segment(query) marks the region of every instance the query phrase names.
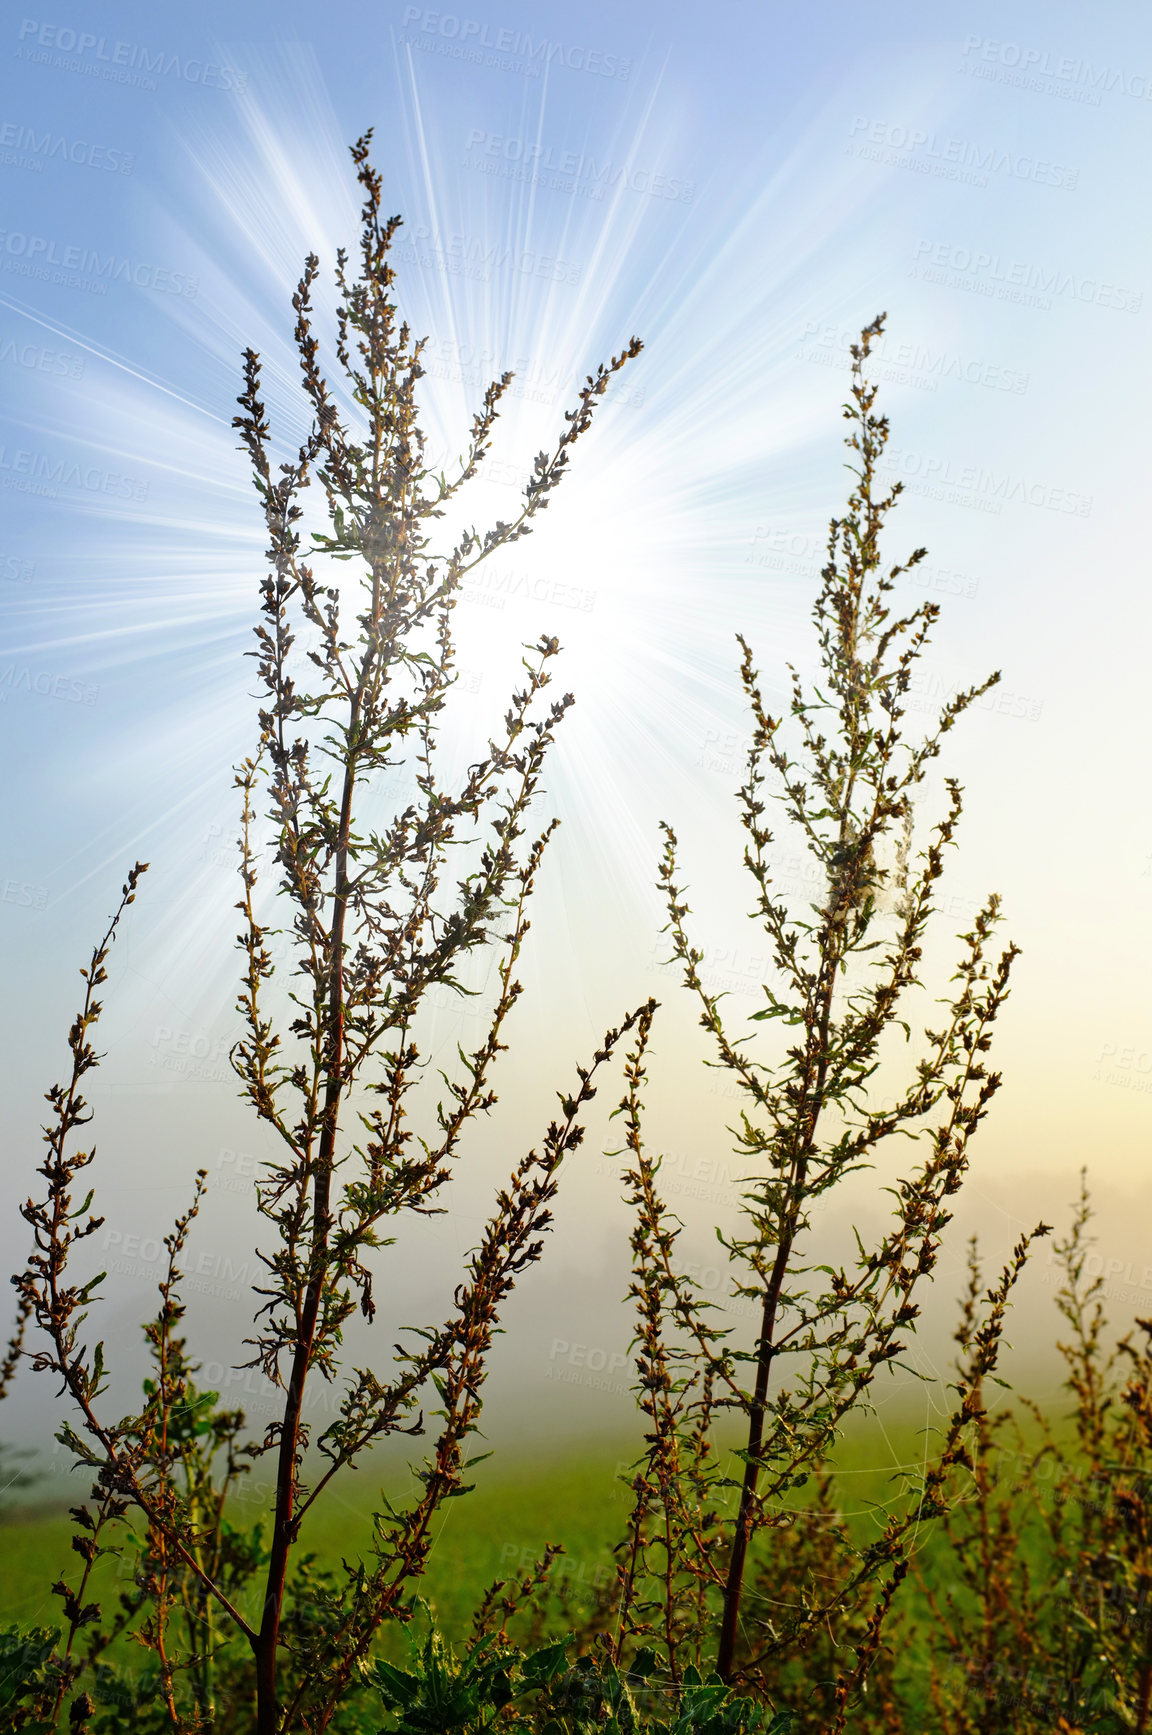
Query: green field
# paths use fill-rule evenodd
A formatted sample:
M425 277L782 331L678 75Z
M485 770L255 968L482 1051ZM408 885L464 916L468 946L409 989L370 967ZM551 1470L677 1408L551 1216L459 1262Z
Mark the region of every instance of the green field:
M428 1601L439 1629L451 1643L466 1639L478 1604L493 1580L522 1577L550 1542L562 1545L564 1554L553 1571L553 1591L541 1611L528 1610L511 1635L518 1643L580 1630L595 1611L610 1608L614 1591L613 1545L624 1536L630 1510L629 1463L641 1442L639 1429L632 1439L599 1439L518 1458L507 1452L475 1467L476 1490L441 1507L438 1531L425 1577L412 1588ZM912 1541L916 1567L900 1590L885 1637L906 1730L937 1725L929 1691L935 1673L952 1693L977 1692L961 1678L949 1631L930 1610L926 1585L938 1593L956 1587L957 1561L940 1526L925 1525ZM906 1509L910 1475L937 1443L907 1411L903 1419L858 1417L839 1449L832 1495L858 1546L877 1538L891 1512ZM76 1588L82 1565L71 1549L72 1524L64 1507L42 1505L10 1510L0 1529L0 1625L61 1627L61 1604L50 1587L60 1576ZM336 1483L304 1529L299 1552L313 1551L320 1569L369 1556L375 1483L371 1469ZM1041 1584L1047 1580L1047 1545L1032 1488L1016 1482L1024 1459L1011 1452L999 1462L1000 1491L1025 1568ZM128 1584L115 1557L99 1562L85 1596L102 1604L104 1623L115 1615L120 1590ZM140 1647L121 1637L104 1653L115 1674L134 1680L143 1666ZM254 1525L266 1510L267 1483L253 1482L231 1516L238 1529ZM744 1607L754 1626L760 1613L774 1617L771 1572L761 1584L759 1609L750 1581ZM403 1664L409 1641L403 1628L392 1624L379 1635L381 1653ZM388 1498L402 1506L413 1490L396 1474L394 1457L383 1483ZM249 1620L258 1615L259 1588L240 1603ZM773 1533L758 1543L764 1561L772 1560ZM1015 1661L1011 1647L1001 1654L1009 1678ZM534 1634L525 1624L537 1611L543 1617ZM958 1472L953 1492L963 1494L966 1472ZM412 1633L422 1639L425 1629L421 1618ZM997 1693L1017 1690L996 1680Z
M495 1579L521 1571L550 1541L563 1544L571 1583L602 1581L611 1569L611 1546L620 1534L627 1515L627 1490L613 1480L629 1447L603 1448L527 1464L477 1467L477 1491L442 1507L424 1591L449 1631L462 1631L485 1588ZM50 1584L79 1564L69 1547L73 1526L63 1506L30 1505L12 1510L0 1530L4 1569L0 1579L0 1623L55 1623L59 1618L59 1600L51 1595ZM374 1485L362 1471L319 1504L301 1544L333 1567L368 1548ZM257 1520L258 1503L243 1501L233 1515L237 1525ZM116 1582L116 1562L104 1561L98 1568L97 1584L107 1588Z
M560 1543L565 1551L553 1574L576 1618L613 1579L613 1545L622 1538L629 1513L630 1493L622 1478L639 1442L625 1439L548 1452L531 1460L494 1459L476 1468L476 1490L441 1507L438 1534L421 1588L448 1637L462 1637L485 1590L494 1580L523 1574L549 1543ZM64 1508L39 1505L12 1510L0 1531L4 1570L0 1578L0 1624L58 1624L60 1604L49 1588L62 1574L73 1580L79 1563L69 1547L73 1527ZM867 1541L882 1524L887 1505L900 1496L904 1481L892 1472L893 1461L914 1462L923 1455L924 1437L909 1423L897 1430L856 1429L841 1453L838 1498L859 1541ZM370 1505L376 1486L363 1471L339 1484L318 1507L302 1536L301 1549L314 1552L320 1564L334 1566L367 1551L371 1534ZM96 1569L93 1592L115 1602L118 1562L106 1559ZM245 1500L234 1511L236 1525L257 1521L260 1503ZM404 1492L391 1478L386 1490L394 1500Z

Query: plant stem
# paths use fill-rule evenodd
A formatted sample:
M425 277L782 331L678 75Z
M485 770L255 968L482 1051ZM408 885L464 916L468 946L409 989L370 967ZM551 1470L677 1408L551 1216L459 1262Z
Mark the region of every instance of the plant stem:
M808 1160L812 1149L822 1104L827 1068L828 1032L839 959L834 940L824 958L816 1081L807 1115L808 1123L802 1149L796 1158L790 1190L791 1201L764 1299L761 1329L757 1350L757 1375L749 1416L749 1431L740 1501L726 1579L716 1671L726 1683L731 1680L747 1551L752 1529L776 1326L780 1299L796 1235L800 1205L803 1199Z
M280 1717L276 1685L276 1659L289 1553L294 1539L294 1513L303 1396L328 1268L328 1237L331 1225L330 1190L342 1084L344 1021L343 949L347 894L347 856L357 764L355 741L364 684L372 661L371 647L364 660L359 688L353 698L348 735L350 745L343 784L332 923L326 1082L319 1149L314 1175L313 1224L309 1279L300 1318L280 1433L273 1534L260 1632L253 1647L256 1660L258 1735L275 1735Z

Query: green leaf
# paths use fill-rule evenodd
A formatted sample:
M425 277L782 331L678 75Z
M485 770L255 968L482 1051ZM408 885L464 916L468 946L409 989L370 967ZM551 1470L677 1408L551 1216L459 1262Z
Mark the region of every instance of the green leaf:
M638 1651L628 1670L628 1674L643 1679L647 1679L657 1672L660 1662L656 1652L651 1647L647 1646Z
M403 1707L412 1703L420 1690L421 1684L417 1677L404 1673L386 1661L377 1660L375 1664L375 1684L389 1710Z
M104 1459L82 1440L69 1423L64 1422L53 1438L72 1452L82 1462L93 1466L100 1465Z
M523 1660L521 1666L526 1685L531 1689L555 1678L567 1666L567 1652L574 1639L570 1634L564 1638L528 1654Z

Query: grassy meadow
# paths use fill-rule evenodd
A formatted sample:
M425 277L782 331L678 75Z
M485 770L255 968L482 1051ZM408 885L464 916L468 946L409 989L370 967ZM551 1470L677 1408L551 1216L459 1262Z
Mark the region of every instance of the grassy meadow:
M440 1631L457 1645L467 1640L475 1610L492 1581L523 1576L550 1543L565 1550L552 1573L552 1589L546 1600L530 1599L512 1635L555 1636L576 1629L611 1598L615 1575L613 1547L623 1537L632 1498L627 1480L641 1440L623 1436L562 1445L523 1460L504 1453L477 1467L472 1492L446 1503L419 1593L427 1601ZM924 1463L926 1439L923 1423L908 1413L901 1419L856 1418L836 1454L832 1499L861 1549L879 1537L889 1512L905 1504L906 1476ZM59 1626L61 1607L50 1586L70 1568L72 1525L65 1506L34 1499L44 1484L24 1504L11 1506L0 1523L0 1626ZM370 1509L379 1484L371 1465L330 1489L313 1514L306 1545L318 1568L334 1569L371 1549ZM897 1605L901 1636L897 1677L914 1702L919 1700L933 1650L924 1626L926 1587L941 1589L949 1580L949 1564L937 1525L925 1525L914 1546L917 1571L907 1582ZM90 1580L90 1594L110 1605L118 1598L118 1561L99 1561ZM380 1636L380 1653L402 1658L407 1646L399 1628L389 1625ZM121 1639L109 1660L139 1663L139 1647ZM238 1502L233 1522L258 1521L258 1503L255 1499ZM385 1492L396 1501L406 1492L394 1477L383 1477ZM760 1544L760 1553L771 1556L771 1535ZM796 1493L797 1510L806 1504L804 1492ZM734 1457L727 1472L739 1473Z

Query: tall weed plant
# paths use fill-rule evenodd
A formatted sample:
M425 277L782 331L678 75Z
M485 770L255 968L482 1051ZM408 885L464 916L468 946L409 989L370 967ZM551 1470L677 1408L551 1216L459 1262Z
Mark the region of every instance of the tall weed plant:
M740 1107L730 1135L743 1178L738 1226L723 1234L731 1293L715 1302L689 1274L644 1128L655 1001L629 1012L559 1094L560 1112L502 1186L443 1315L370 1364L350 1366L344 1333L374 1326L381 1258L406 1220L442 1212L467 1133L496 1107L495 1068L510 1047L531 894L556 824L532 821L548 753L572 698L549 698L557 641L533 647L499 732L454 782L439 770L439 731L455 676L451 613L469 571L531 530L636 340L588 379L552 451L538 455L515 517L444 540L436 528L486 458L510 374L491 384L451 479L426 466L417 399L422 346L397 318L381 185L366 135L352 150L364 202L357 268L337 254L336 387L322 367L312 299L320 263L309 256L292 305L309 429L295 452L275 454L256 353L246 352L238 428L269 535L254 658L261 692L257 746L238 768L243 1035L231 1054L241 1093L274 1142L254 1189L268 1236L248 1347L279 1399L262 1434L205 1388L183 1332L182 1266L208 1178L202 1169L169 1234L140 1407L119 1419L109 1412L109 1346L92 1338L103 1275L75 1276L74 1258L97 1231L84 1094L113 941L148 864L136 863L86 970L66 1081L51 1088L40 1189L21 1208L32 1234L0 1396L24 1362L53 1376L72 1408L58 1435L91 1486L72 1513L74 1566L53 1584L61 1622L0 1633L0 1700L6 1727L31 1732L408 1735L522 1729L541 1735L739 1735L1149 1729L1152 1712L1152 1534L1146 1497L1152 1438L1152 1321L1109 1353L1098 1288L1084 1279L1090 1209L1086 1187L1058 1254L1073 1428L995 1398L1010 1294L1045 1223L1021 1236L990 1286L972 1247L948 1421L876 1536L862 1545L837 1504L837 1442L908 1349L979 1128L1001 1081L987 1059L1018 949L998 946L999 899L991 893L968 931L933 1024L912 1036L927 931L963 809L960 785L946 776L938 814L925 821L930 775L949 732L998 675L951 698L923 739L907 738L908 693L939 608L896 606L897 584L926 554L886 563L880 543L902 488L879 480L888 432L867 367L883 316L862 331L845 408L853 483L843 516L833 518L813 616L820 677L807 685L793 668L787 714L769 713L751 646L738 639L752 735L738 801L752 901L772 962L759 1007L738 1031L705 980L674 829L666 823L659 872L670 952ZM455 1650L419 1595L444 1502L467 1492L493 1337L513 1286L541 1256L564 1160L582 1143L585 1107L613 1058L623 1059L620 1150L631 1228L637 1405L645 1428L613 1579L592 1609L575 1610L555 1581L556 1545L518 1578L492 1583ZM368 1551L331 1568L306 1547L317 1500L395 1435L422 1442L408 1498L377 1503ZM458 1055L429 1116L425 1022L432 994L465 995L468 958L490 948L499 961L482 1041ZM831 1261L817 1213L892 1148L907 1159L882 1171L894 1207L887 1227ZM774 879L784 837L810 853L819 896L798 908ZM373 825L382 783L402 767L412 798ZM305 1403L318 1381L339 1392L334 1419L317 1429ZM273 1494L255 1521L244 1479L268 1463ZM102 1588L107 1557L119 1560L114 1604ZM380 1639L406 1630L407 1665ZM260 880L269 844L276 884Z
M560 1112L500 1189L443 1319L409 1335L388 1366L348 1367L343 1335L355 1314L372 1323L380 1255L405 1219L441 1212L468 1130L497 1104L492 1080L522 988L516 976L535 880L557 822L531 832L547 752L573 698L548 699L558 641L546 637L532 650L497 739L486 742L455 785L438 768L438 732L455 678L452 612L467 574L527 533L559 484L612 378L641 348L636 340L588 379L552 450L537 456L516 516L439 547L437 525L486 458L510 373L488 387L456 475L430 472L416 406L422 346L397 319L389 254L400 219L385 219L366 135L352 152L364 200L357 274L342 250L336 259L338 391L322 368L311 300L320 262L310 255L292 303L309 430L297 451L278 456L262 398L260 357L246 351L238 428L267 526L269 556L253 655L262 696L257 747L239 768L243 1036L231 1053L242 1094L279 1149L256 1183L256 1206L268 1229L249 1362L281 1395L279 1415L258 1439L198 1381L182 1332L181 1265L207 1177L199 1171L189 1207L169 1233L158 1315L144 1328L151 1364L140 1411L117 1419L107 1413L106 1344L90 1341L102 1277L74 1278L72 1257L101 1226L75 1137L91 1119L81 1085L100 1059L93 1044L111 945L148 864L132 867L117 912L85 971L86 994L69 1036L71 1073L51 1091L43 1192L23 1205L34 1249L17 1281L20 1315L4 1372L12 1377L28 1324L38 1331L31 1365L58 1378L76 1415L60 1436L93 1477L90 1501L75 1511L79 1583L58 1585L66 1626L42 1665L30 1725L111 1728L128 1710L100 1666L112 1640L130 1629L152 1658L130 1706L138 1726L323 1730L355 1723L374 1637L385 1622L409 1619L440 1507L463 1491L493 1337L513 1285L540 1256L564 1160L579 1146L594 1079L639 1016L631 1013L560 1092ZM310 1513L329 1485L391 1435L431 1436L411 1503L375 1512L371 1554L337 1575L319 1573L301 1546ZM429 1062L419 1043L419 1016L436 990L464 994L463 966L482 947L496 951L498 988L479 1047L459 1052L429 1125L418 1125L412 1104ZM133 1587L113 1614L87 1598L89 1570L111 1548L136 1552ZM263 1522L237 1527L231 1508L239 1482L264 1458L272 1462L275 1496ZM374 789L399 766L411 773L414 798L375 829L364 816ZM342 1381L337 1417L317 1432L305 1417L309 1385ZM259 902L259 845L272 839L279 919ZM322 495L324 528L303 539L307 488ZM348 561L360 568L359 594L338 579ZM301 631L313 641L305 659L292 658Z

